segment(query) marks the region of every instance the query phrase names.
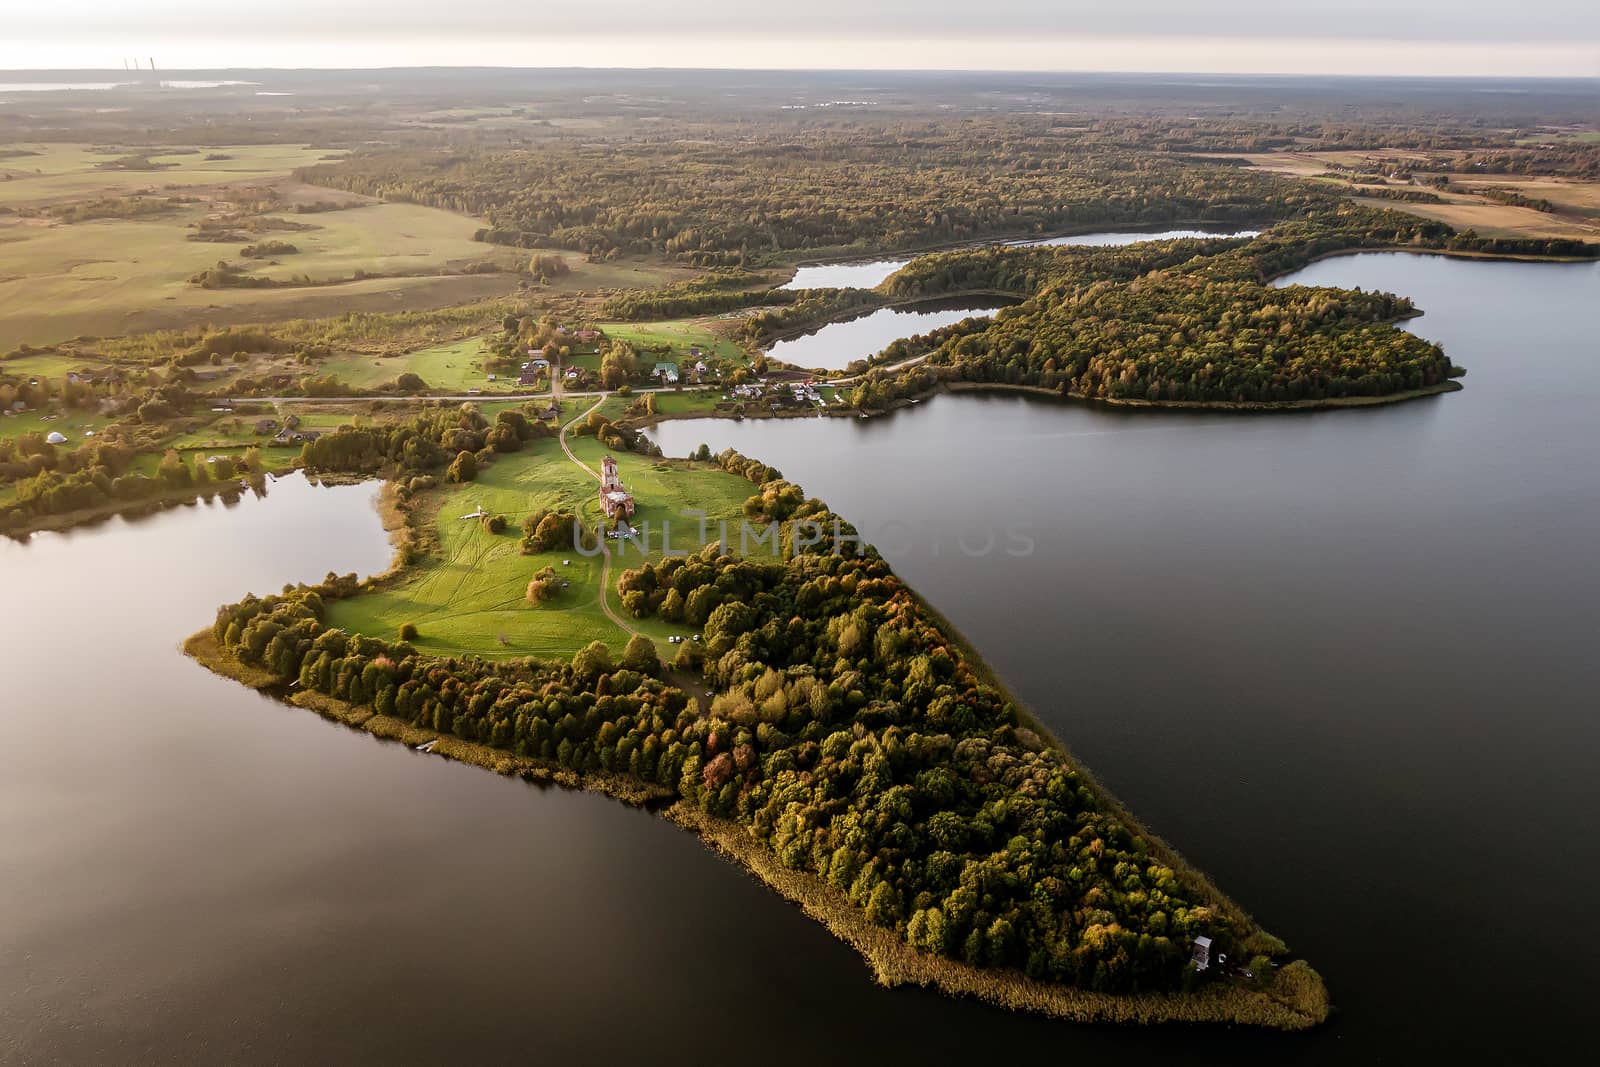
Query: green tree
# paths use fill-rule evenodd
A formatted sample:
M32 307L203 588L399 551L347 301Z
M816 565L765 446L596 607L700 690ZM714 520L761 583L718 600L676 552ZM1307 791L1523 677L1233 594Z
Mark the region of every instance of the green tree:
M651 676L658 675L660 668L659 659L654 642L642 635L636 634L627 642L622 659L622 666L627 669Z
M475 455L471 452L463 450L454 458L447 471L447 477L453 482L462 483L474 480L477 474L477 463Z

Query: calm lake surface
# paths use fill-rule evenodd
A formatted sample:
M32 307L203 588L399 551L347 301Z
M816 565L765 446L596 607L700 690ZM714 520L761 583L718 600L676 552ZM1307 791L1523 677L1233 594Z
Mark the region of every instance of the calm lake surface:
M381 571L391 556L366 487L318 488L287 478L266 495L0 546L0 656L0 1062L699 1063L731 1053L758 1063L1060 1062L1095 1057L1140 1063L1565 1062L1590 1040L1600 725L1593 713L1600 576L1591 559L1600 529L1600 368L1592 321L1600 267L1365 255L1317 263L1300 280L1385 288L1414 297L1428 314L1409 323L1471 369L1465 392L1387 409L1278 416L1131 415L1003 397L943 397L885 419L662 424L667 451L729 444L774 463L877 536L899 570L960 626L1012 685L1132 809L1326 974L1341 1014L1312 1035L1080 1027L1003 1013L921 991L877 989L853 951L672 825L599 797L537 788L377 741L213 677L176 651L221 602L335 571ZM975 515L1002 515L994 552L976 554L991 528Z
M829 323L810 333L775 342L766 350L772 358L806 369L840 370L856 360L870 358L896 340L951 325L970 317L991 315L1000 305L994 302L984 303L957 300L925 302L913 306L881 308L855 318Z
M1595 985L1593 897L1600 880L1599 716L1600 638L1600 354L1593 311L1600 306L1600 265L1478 261L1369 253L1317 263L1284 283L1362 286L1410 295L1427 314L1407 324L1469 368L1463 392L1388 408L1288 415L1128 414L1019 398L945 396L885 419L662 423L656 436L669 454L685 454L701 440L763 458L862 525L904 575L970 637L1002 675L1131 808L1324 973L1341 1013L1326 1031L1276 1044L1287 1062L1555 1061L1559 1049L1588 1046ZM1232 1054L1259 1050L1232 1034L1203 1040ZM1008 524L1032 540L1032 554L1013 558ZM1069 1056L1085 1031L1066 1029L1055 1048Z
M810 265L799 267L794 278L781 288L795 290L814 288L873 288L911 261L911 256L872 260ZM1148 231L1126 231L1087 233L1005 243L1018 246L1049 245L1116 246L1154 240L1209 236L1254 236L1258 230L1241 230L1231 227L1219 226Z

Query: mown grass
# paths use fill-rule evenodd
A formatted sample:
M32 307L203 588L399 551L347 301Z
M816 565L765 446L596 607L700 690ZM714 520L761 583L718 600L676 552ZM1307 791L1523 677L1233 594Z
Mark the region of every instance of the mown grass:
M313 368L316 375L332 375L356 389L374 389L394 382L403 373L414 373L420 376L430 390L458 395L477 389L488 395L529 391L518 385L516 377L498 372L496 381L488 380L487 358L481 337L471 337L398 355L378 356L354 353L319 362Z
M709 319L678 319L644 323L607 323L600 327L609 337L631 341L640 351L642 361L647 364L659 360L681 360L689 357L690 348L696 347L718 358L743 361L747 355L732 339L713 329ZM659 355L650 350L662 345L670 346L671 355Z
M594 479L566 460L555 441L546 440L483 468L474 482L443 487L420 498L413 506L437 537L437 548L384 588L330 605L328 623L350 631L394 640L403 624L415 623L421 635L413 642L420 650L439 655L532 656L548 659L566 659L591 641L600 640L620 651L628 636L605 616L599 601L600 560L569 549L533 555L520 554L521 518L539 508L573 510L589 524L598 519ZM664 463L625 453L616 455L621 475L638 500L637 522L650 524L652 558L659 558L661 522L671 522L674 548L697 548L698 522L680 517L682 510L699 507L715 518L734 518L751 490L748 482L705 465ZM534 573L548 565L572 584L554 601L531 605L525 590ZM478 521L459 518L481 507L488 513L507 516L505 533L492 535ZM591 438L572 442L578 456L596 470L606 449ZM651 622L638 627L662 639L662 655L672 652L664 637L682 631ZM613 582L623 568L638 565L640 557L631 548L613 564Z
M18 414L0 417L0 438L14 438L34 431L44 435L59 431L68 439L68 443L61 448L74 448L84 440L85 431L100 431L114 419L78 412L69 412L49 421L41 421L40 412L31 411Z

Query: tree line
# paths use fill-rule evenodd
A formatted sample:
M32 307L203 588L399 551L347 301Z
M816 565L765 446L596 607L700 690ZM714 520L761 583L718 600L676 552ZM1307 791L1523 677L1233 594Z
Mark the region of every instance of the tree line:
M466 148L430 151L373 149L299 171L301 179L333 188L454 210L486 219L481 239L523 247L563 248L601 257L624 253L655 254L702 266L742 266L751 258L800 249L900 249L1000 236L1030 236L1090 225L1131 225L1183 220L1233 222L1285 217L1327 193L1262 172L1110 146L1040 115L940 121L866 122L854 127L741 127L736 136L652 139L591 145L565 143L510 151Z

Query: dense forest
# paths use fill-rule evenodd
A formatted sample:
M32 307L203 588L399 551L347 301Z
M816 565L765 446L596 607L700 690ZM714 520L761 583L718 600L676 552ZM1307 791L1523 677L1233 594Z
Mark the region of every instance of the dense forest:
M482 240L527 247L554 246L592 254L655 253L702 265L740 264L751 256L819 248L900 249L1000 236L1025 236L1100 224L1129 225L1181 220L1239 222L1288 217L1329 194L1264 172L1204 164L1098 144L1047 117L1009 117L935 122L863 123L858 126L750 129L738 138L556 145L518 150L369 151L300 171L301 179L342 190L456 210L486 219Z
M610 771L652 783L713 816L738 822L787 867L814 873L877 924L924 952L1085 989L1119 993L1194 988L1202 979L1187 963L1189 942L1204 933L1241 959L1257 957L1289 1026L1317 1022L1327 1011L1320 980L1303 963L1266 967L1285 947L1224 904L1173 856L1145 835L971 663L874 552L858 549L850 526L760 464L726 453L720 462L760 483L753 500L778 502L786 562L746 560L720 554L718 547L629 571L618 582L626 596L682 605L704 620L703 680L715 695L708 709L663 680L652 647L637 638L617 664L603 645L590 645L566 665L428 659L408 646L323 628L320 618L326 598L360 593L353 578L223 607L213 633L230 652L279 678L420 726L580 771Z
M879 299L914 299L979 288L1027 297L990 318L944 328L929 337L896 342L882 352L879 363L927 353L926 362L897 378L872 374L854 390L853 404L870 411L943 382L978 382L1033 386L1088 399L1160 402L1282 403L1379 396L1434 387L1459 374L1439 347L1391 324L1415 312L1409 301L1387 294L1323 288L1271 287L1270 280L1328 253L1390 247L1551 255L1595 255L1597 246L1560 239L1485 239L1428 219L1346 203L1315 207L1300 218L1278 223L1254 239L1188 239L1103 248L993 246L920 256L879 286ZM796 324L810 304L838 299L829 291L748 320L747 329L771 332Z

